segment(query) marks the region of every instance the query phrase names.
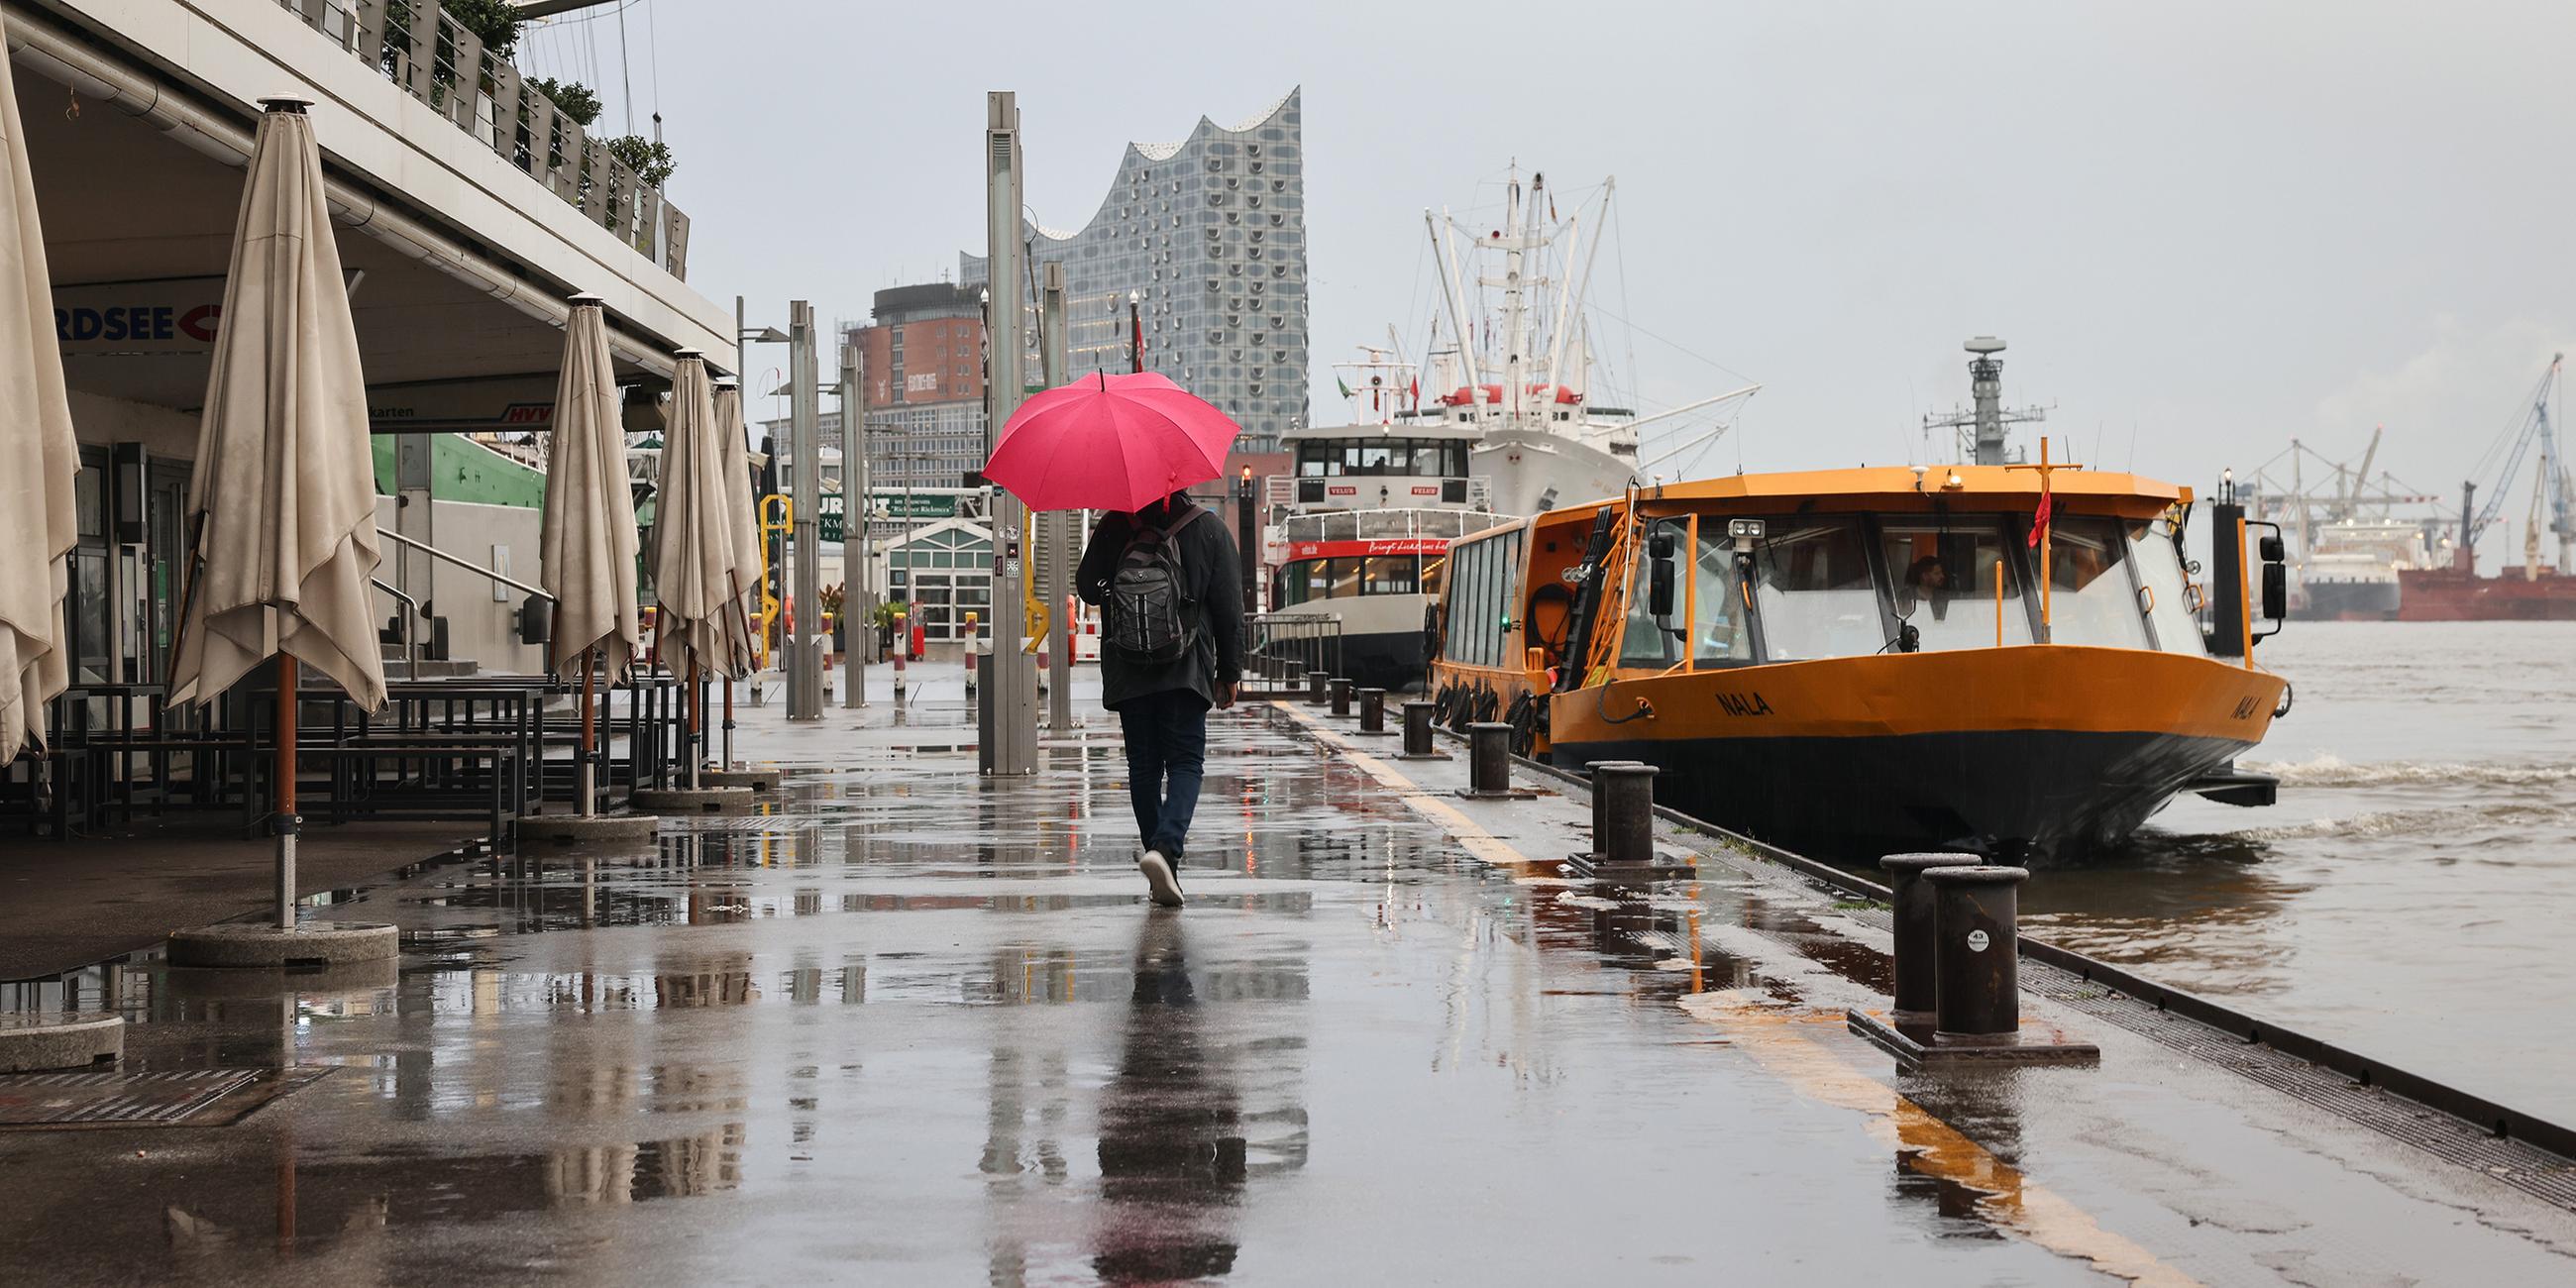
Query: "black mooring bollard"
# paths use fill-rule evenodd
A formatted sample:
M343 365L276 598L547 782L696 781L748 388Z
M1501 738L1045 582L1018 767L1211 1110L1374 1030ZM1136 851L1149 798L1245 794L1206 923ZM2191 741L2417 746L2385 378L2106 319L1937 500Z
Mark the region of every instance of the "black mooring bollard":
M2017 965L2017 886L2029 876L2025 868L1981 865L1931 868L1921 874L1934 890L1936 1027L1938 1039L1992 1042L2011 1038L2019 1032Z
M1305 673L1307 684L1307 701L1311 704L1322 704L1326 699L1326 690L1329 677L1325 671L1309 670Z
M1478 796L1510 794L1509 743L1512 726L1501 723L1477 723L1470 726L1470 793Z
M1609 802L1609 794L1606 788L1607 781L1601 772L1606 768L1641 763L1632 761L1612 760L1591 762L1585 769L1590 776L1590 832L1592 851L1590 858L1598 862L1603 851L1603 839L1606 831L1605 812Z
M1360 734L1381 735L1386 733L1384 717L1385 690L1381 688L1364 688L1356 691L1359 702Z
M1936 1000L1935 949L1935 895L1932 886L1920 878L1928 869L1982 865L1979 856L1955 853L1909 853L1884 856L1879 865L1889 873L1894 926L1893 993L1893 1021L1900 1025L1922 1025L1934 1021Z
M1408 757L1427 758L1436 754L1433 748L1433 722L1437 709L1435 703L1427 701L1406 701L1402 707L1403 729L1403 755Z
M1598 762L1593 765L1594 846L1602 866L1649 866L1653 864L1654 782L1659 768L1638 762Z
M1352 711L1353 680L1334 676L1329 682L1330 714L1337 717L1348 717Z

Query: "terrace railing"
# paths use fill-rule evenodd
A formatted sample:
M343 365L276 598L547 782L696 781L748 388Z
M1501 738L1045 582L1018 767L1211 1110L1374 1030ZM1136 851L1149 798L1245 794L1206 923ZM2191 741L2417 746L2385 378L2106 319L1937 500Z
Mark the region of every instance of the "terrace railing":
M685 280L690 220L651 185L526 80L513 63L486 50L479 38L430 0L275 0L283 8L468 133L674 277Z

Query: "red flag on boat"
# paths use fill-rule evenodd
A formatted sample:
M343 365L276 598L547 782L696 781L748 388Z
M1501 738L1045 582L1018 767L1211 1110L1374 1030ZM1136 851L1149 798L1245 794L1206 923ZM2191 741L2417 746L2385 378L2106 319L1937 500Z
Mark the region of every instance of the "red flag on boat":
M2046 538L2051 519L2053 493L2047 488L2045 475L2043 475L2043 493L2037 508L2027 544L2029 548L2038 548Z

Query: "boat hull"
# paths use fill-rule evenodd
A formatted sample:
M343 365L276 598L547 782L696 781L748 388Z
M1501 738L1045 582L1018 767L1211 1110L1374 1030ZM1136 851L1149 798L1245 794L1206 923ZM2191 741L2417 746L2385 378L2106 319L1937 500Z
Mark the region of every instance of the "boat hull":
M1574 769L1602 760L1636 760L1658 766L1657 800L1718 825L1817 857L1858 864L1904 850L1963 848L2017 861L2075 860L2117 845L2181 790L2260 741L2285 686L2276 676L2203 658L2132 650L2042 646L1788 663L1631 680L1555 696L1550 703L1551 760Z
M2576 577L2561 576L2547 570L2535 580L2516 571L2498 577L2481 577L2446 568L2401 571L2402 596L2398 621L2528 620L2576 621Z

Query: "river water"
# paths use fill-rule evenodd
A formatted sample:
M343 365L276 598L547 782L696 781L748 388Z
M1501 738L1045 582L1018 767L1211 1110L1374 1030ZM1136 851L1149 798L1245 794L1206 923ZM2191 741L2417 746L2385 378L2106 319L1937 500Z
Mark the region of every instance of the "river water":
M2072 949L2144 968L2141 972L2560 1123L2576 1119L2576 844L2576 623L2296 623L2258 648L2258 660L2295 684L2296 706L2243 765L2281 776L2280 803L2252 811L2186 798L2167 808L2120 858L2040 873L2023 891L2023 925Z

